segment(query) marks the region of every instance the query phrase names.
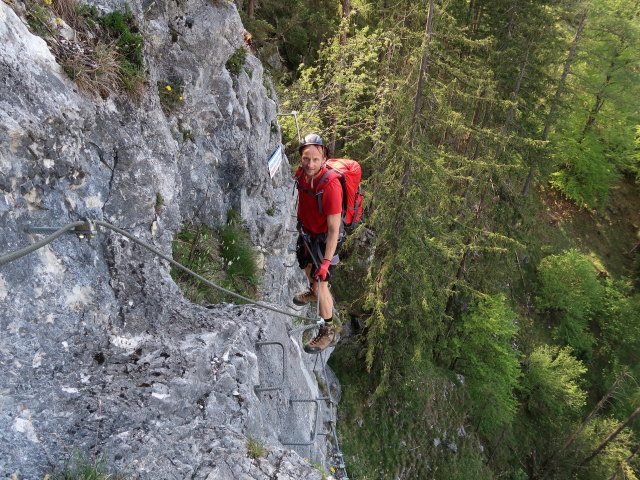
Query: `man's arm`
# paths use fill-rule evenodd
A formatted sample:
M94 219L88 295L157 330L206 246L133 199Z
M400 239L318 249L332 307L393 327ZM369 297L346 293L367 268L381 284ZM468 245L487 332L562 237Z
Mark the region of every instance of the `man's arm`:
M341 213L329 215L328 214L327 219L328 231L326 241L326 246L324 255L324 259L331 260L335 253L337 246L340 231L341 223ZM319 260L322 262L322 259Z

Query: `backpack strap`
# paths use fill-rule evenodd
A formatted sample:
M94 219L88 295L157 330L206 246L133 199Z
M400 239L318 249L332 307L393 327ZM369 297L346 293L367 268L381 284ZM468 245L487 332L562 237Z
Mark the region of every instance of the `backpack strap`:
M316 198L318 203L319 212L322 214L323 213L322 202L322 198L324 191L323 189L313 192L307 189L302 186L300 180L303 173L299 173L301 174L296 176L296 180L297 188ZM328 166L327 170L320 179L317 184L319 188L324 182L329 182L331 173L335 173L339 178L343 188L343 208L345 204L344 184L343 183L344 175L343 173ZM344 207L343 210L344 213Z

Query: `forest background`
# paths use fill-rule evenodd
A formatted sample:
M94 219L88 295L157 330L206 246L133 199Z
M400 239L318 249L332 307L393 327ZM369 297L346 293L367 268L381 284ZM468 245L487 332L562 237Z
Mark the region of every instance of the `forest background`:
M334 292L341 303L343 327L354 334L333 355L332 365L341 379L340 434L352 479L568 479L636 479L640 477L640 383L640 188L640 1L628 0L237 0L254 47L276 82L282 113L297 111L302 133L317 132L325 137L334 156L354 158L363 164L366 196L365 223L348 238L344 266L336 276ZM285 140L293 156L298 138L292 117L281 117Z

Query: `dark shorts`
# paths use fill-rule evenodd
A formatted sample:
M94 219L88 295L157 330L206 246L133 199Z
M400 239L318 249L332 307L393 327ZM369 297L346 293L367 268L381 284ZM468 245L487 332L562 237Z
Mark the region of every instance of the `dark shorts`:
M311 274L312 278L318 270L314 263L314 256L319 265L324 258L324 255L326 244L323 237L310 237L308 242L313 254L310 253L303 239L302 235L299 235L297 241L296 250L296 254L299 266L301 269L305 269L308 265L312 265ZM332 264L329 268L329 273L327 277L327 281L330 279L332 270L336 266ZM338 242L334 258L337 256L340 248L341 242Z

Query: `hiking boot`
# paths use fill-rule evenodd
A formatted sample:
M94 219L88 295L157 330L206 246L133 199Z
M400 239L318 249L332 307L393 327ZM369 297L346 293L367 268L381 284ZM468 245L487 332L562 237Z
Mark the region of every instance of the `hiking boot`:
M319 327L319 331L316 337L304 346L304 352L311 354L317 354L329 347L335 346L339 338L336 327L334 324L326 325L326 324Z
M293 302L295 305L302 306L312 302L317 302L317 297L315 293L311 288L308 291L298 294L293 297Z

